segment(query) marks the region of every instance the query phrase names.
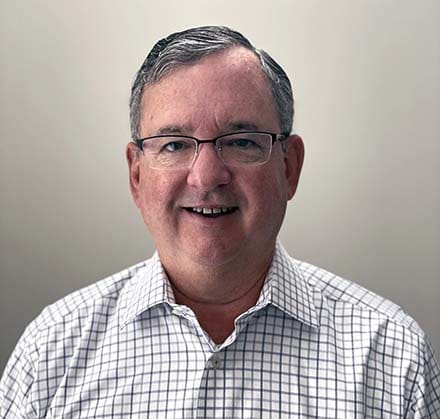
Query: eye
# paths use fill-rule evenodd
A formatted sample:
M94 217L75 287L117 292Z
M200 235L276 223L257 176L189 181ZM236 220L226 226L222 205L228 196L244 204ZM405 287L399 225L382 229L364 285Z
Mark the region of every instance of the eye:
M161 151L174 152L182 151L188 148L188 144L182 141L172 141L165 144L163 145Z
M236 138L229 140L226 144L226 146L231 147L235 147L241 149L249 149L254 148L259 146L256 142L250 139L244 138Z

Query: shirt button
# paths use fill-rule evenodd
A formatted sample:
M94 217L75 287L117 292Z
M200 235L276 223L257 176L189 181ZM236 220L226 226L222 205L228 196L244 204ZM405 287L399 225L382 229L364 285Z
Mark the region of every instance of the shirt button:
M219 368L220 368L221 364L219 357L214 355L215 356L212 356L210 361L212 368L216 369Z

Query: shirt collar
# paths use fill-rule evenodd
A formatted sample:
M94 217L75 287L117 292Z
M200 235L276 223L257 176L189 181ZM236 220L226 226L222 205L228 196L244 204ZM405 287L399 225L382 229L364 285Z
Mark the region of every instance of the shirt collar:
M320 300L321 296L316 294L318 291L310 287L298 265L288 254L281 243L277 242L275 251L272 263L268 271L262 291L255 307L263 307L269 304L273 305L288 315L312 327L319 327L318 313L315 302Z
M315 292L309 286L297 264L287 253L281 244L277 242L273 260L267 274L265 282L256 305L248 311L258 310L270 304L276 307L287 314L312 327L319 327L318 315L314 301L316 297ZM123 319L122 328L145 311L157 305L165 303L171 305L175 304L174 294L170 283L156 252L143 268L133 278L128 295L125 315Z
M126 309L125 315L123 317L122 328L145 311L155 306L165 303L174 304L175 300L171 285L158 256L156 251L150 260L148 260L145 267L138 272L133 278L131 282L131 286L128 291Z

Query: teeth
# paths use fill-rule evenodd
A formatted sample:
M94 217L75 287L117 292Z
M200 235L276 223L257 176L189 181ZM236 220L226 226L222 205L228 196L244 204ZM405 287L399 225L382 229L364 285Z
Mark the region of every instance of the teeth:
M198 212L196 213L210 215L215 214L226 213L231 212L232 208L209 208L197 207L193 207L192 210L194 212Z

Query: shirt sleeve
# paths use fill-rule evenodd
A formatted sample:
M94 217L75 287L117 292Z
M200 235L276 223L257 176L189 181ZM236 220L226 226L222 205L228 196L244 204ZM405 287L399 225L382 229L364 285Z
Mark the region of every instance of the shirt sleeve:
M423 369L416 386L413 416L416 419L428 418L431 419L440 419L440 369L439 364L435 357L433 350L429 341L427 341L426 346Z
M32 352L29 338L29 327L24 333L15 348L7 364L0 382L0 418L6 418L10 419L21 418L37 418L38 416L31 402L32 386L34 382L35 372L34 362L32 360Z

